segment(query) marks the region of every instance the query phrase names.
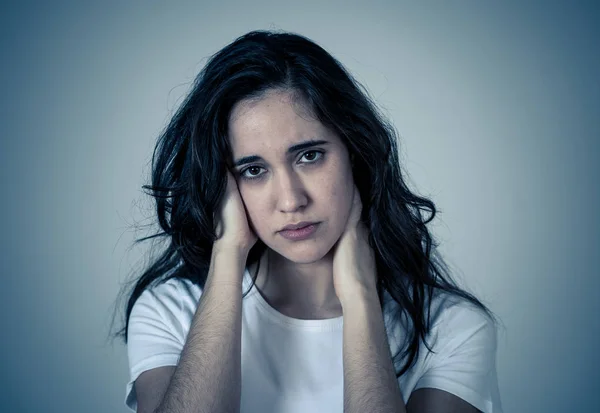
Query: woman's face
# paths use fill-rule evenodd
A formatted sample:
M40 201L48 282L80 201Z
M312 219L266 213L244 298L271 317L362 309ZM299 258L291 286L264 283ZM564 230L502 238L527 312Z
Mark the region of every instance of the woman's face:
M317 261L326 255L337 241L344 230L349 215L354 187L348 151L339 137L314 118L306 108L288 91L270 91L260 99L243 101L234 106L229 122L229 139L233 153L234 173L251 225L260 239L271 249L295 263L309 263ZM304 221L317 223L315 231L307 239L293 240L285 238L280 231L287 225L296 224ZM320 142L311 145L310 141ZM303 144L302 148L293 148Z

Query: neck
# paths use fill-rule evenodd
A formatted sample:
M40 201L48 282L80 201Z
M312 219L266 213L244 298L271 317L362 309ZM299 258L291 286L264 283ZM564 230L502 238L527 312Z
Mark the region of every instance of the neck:
M291 261L271 250L267 249L260 260L260 270L256 280L256 286L258 290L268 303L279 312L292 318L305 319L324 319L338 317L342 315L341 305L335 291L333 283L333 263L332 256L328 254L317 262L306 264L299 264ZM254 269L250 269L252 274Z

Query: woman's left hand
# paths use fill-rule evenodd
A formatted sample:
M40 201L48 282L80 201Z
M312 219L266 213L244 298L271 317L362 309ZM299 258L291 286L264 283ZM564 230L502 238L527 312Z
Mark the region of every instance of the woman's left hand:
M352 206L345 229L335 247L333 261L333 279L335 291L342 306L354 297L372 293L377 294L376 283L377 279L375 258L375 254L368 241L369 230L361 220L362 204L358 189L355 184Z

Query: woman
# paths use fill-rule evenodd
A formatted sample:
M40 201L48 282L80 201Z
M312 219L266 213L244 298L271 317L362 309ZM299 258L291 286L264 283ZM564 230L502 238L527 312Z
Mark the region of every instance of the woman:
M254 31L239 38L212 57L195 82L194 87L159 139L153 160L152 195L156 198L158 219L169 246L138 280L128 302L124 335L127 342L132 381L127 384L127 405L138 412L458 412L501 412L495 367L496 330L492 315L476 298L456 286L449 277L426 225L435 217L435 204L410 192L402 179L393 127L386 123L341 64L319 46L296 34ZM422 216L422 209L432 213L427 219Z

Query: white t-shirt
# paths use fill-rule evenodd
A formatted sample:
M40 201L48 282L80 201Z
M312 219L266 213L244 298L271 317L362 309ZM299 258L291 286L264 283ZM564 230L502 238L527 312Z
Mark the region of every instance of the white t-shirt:
M241 413L270 413L343 412L343 378L342 347L343 317L320 320L304 320L291 318L282 314L269 305L256 288L252 288L242 302L241 370L242 376ZM446 295L440 295L433 300L431 314L432 328L427 341L436 353L430 353L422 342L417 362L397 380L406 403L414 390L425 387L445 390L463 399L485 413L502 413L497 382L496 363L496 328L490 319L479 309L463 300ZM126 387L126 405L135 411L137 407L134 382L142 372L162 366L175 366L178 362L201 295L201 288L188 280L171 279L144 291L135 303L130 317L127 347L131 377ZM405 330L399 322L396 329L387 332L391 353L396 354ZM250 272L246 269L243 282L243 292L247 291L251 284ZM396 303L391 301L383 308L388 319ZM386 293L387 301L392 298Z

